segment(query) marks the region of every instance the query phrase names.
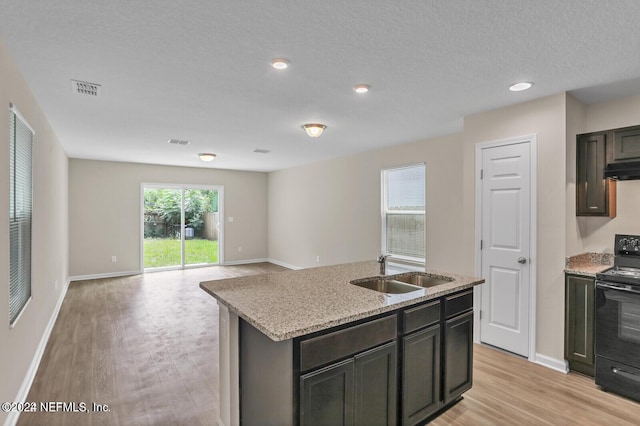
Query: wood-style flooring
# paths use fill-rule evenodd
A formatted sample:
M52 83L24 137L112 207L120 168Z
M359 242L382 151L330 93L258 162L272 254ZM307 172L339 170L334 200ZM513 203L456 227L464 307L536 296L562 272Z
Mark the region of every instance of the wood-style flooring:
M90 411L86 413L61 412L43 413L22 413L17 425L214 425L217 418L218 390L218 311L216 300L199 288L200 281L287 270L272 264L264 263L241 266L224 266L151 273L135 276L75 282L70 284L28 397L26 401L47 402L84 402ZM109 405L110 412L91 412L91 402Z
M22 413L17 425L214 425L217 418L218 384L218 330L217 305L214 299L198 287L199 281L285 270L272 264L240 265L153 273L129 277L75 282L70 285L28 397L29 402L82 402L87 405L88 413L52 412ZM577 374L563 374L487 347L475 345L474 385L461 401L432 422L436 426L449 425L640 425L640 404L599 390L591 379ZM109 405L109 412L91 412L91 403Z

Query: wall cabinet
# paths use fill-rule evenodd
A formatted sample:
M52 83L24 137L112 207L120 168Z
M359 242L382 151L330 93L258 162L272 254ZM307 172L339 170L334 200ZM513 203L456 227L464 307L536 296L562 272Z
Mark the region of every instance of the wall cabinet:
M616 216L616 181L604 178L604 172L612 147L608 141L612 136L604 132L578 135L576 149L577 158L576 167L576 216L607 216L612 218Z
M635 161L640 160L640 126L632 126L634 127L629 127L617 129L611 131L612 135L611 140L613 145L612 154L612 161L616 162L623 161L633 160Z
M604 178L604 171L608 164L640 160L640 125L577 135L576 144L576 216L603 216L612 218L616 217L616 192L617 184L615 180Z
M565 358L568 362L570 369L590 376L594 376L594 319L595 307L594 303L595 293L595 279L591 277L566 274L565 283Z

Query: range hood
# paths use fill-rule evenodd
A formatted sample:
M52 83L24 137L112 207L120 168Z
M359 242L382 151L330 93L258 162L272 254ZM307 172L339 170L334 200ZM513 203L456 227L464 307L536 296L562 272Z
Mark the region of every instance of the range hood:
M640 180L640 161L631 161L633 162L628 162L610 163L606 165L604 176L605 174L605 178L610 178L616 180Z

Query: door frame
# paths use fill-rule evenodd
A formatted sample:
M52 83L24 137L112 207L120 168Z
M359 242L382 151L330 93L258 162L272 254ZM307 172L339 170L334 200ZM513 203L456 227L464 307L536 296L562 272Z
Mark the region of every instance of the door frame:
M224 186L220 185L187 184L167 183L156 183L142 182L140 185L140 209L139 213L140 227L140 269L143 273L197 268L224 265ZM145 187L150 188L163 188L181 190L193 189L196 190L214 190L218 192L218 208L219 218L218 241L218 264L194 265L184 265L184 259L182 259L181 265L155 268L145 271L144 262L144 193ZM181 242L181 252L184 253L184 239ZM183 214L181 220L184 221ZM182 227L184 227L184 223L181 223Z
M537 134L530 134L517 137L479 143L475 144L475 251L475 276L482 276L482 256L480 246L482 235L482 182L481 178L482 160L482 153L485 149L524 143L529 143L530 163L530 199L529 260L530 264L529 275L529 342L528 361L535 362L536 355L536 340L537 272L537 147ZM474 343L480 343L481 332L480 311L482 297L482 286L474 286L474 322L479 325L474 328Z

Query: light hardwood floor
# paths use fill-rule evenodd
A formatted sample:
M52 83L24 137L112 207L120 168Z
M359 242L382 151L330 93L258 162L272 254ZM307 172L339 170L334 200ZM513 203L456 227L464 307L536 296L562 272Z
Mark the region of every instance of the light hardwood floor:
M271 263L152 273L138 276L77 282L70 285L27 400L45 402L85 402L90 410L92 402L109 405L110 412L68 413L22 413L18 425L214 425L217 417L218 373L217 306L215 300L198 287L199 281L283 270ZM460 402L436 419L434 425L640 425L640 404L600 391L589 378L575 374L565 375L491 348L475 345L474 386Z

